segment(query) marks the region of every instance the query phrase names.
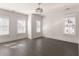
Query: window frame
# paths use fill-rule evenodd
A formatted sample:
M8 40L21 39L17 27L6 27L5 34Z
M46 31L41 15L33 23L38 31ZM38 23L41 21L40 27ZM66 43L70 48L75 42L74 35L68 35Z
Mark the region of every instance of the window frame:
M65 34L75 35L76 34L76 17L75 16L67 16L67 17L65 17L65 27L64 27L64 32ZM74 28L72 30L74 30L74 32L73 31L70 32L70 28ZM67 31L69 31L69 32L66 32L66 27L68 29ZM70 23L70 20L72 23ZM72 20L72 19L74 19Z
M26 19L18 19L17 22L17 28L15 29L17 29L16 33L18 34L24 34L26 33ZM18 21L23 21L21 20L25 21L25 25L24 23L25 27L24 25L25 29L24 32L20 32L20 33L18 31Z
M0 35L1 36L10 35L10 20L9 16L3 16L5 15L1 16L0 14L0 18L2 18L2 20L8 20L8 29L7 33L1 34Z

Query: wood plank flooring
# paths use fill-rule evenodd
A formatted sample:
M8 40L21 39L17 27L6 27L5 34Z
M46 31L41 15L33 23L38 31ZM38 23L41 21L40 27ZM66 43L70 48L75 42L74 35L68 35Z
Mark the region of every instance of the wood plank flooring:
M27 39L24 39L15 41L2 44L0 44L0 56L78 56L78 44L66 42L53 39L45 38L38 38L36 39L31 40Z

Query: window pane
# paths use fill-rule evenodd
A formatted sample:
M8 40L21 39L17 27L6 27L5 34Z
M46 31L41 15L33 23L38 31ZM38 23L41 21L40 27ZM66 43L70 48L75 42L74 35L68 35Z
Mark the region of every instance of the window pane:
M40 32L40 21L37 20L36 23L36 32Z
M25 33L26 31L26 21L24 20L18 20L17 23L17 33Z
M9 33L9 18L6 17L5 19L5 17L1 17L0 20L0 35L10 34Z
M65 34L75 34L75 32L76 22L75 17L66 17L65 20Z

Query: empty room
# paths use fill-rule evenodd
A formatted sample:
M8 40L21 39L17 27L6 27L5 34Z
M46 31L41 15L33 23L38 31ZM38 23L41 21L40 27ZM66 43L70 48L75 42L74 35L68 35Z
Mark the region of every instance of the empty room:
M78 43L79 35L79 3L0 3L0 56L78 56L78 45L79 41Z

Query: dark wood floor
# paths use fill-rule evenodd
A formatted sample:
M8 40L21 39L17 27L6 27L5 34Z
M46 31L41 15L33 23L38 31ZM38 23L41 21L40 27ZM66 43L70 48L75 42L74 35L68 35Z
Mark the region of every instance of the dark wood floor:
M30 39L25 39L12 42L1 44L0 45L0 56L77 56L78 54L78 45L77 44L65 42L53 39L45 38L37 38L39 39L28 40Z

